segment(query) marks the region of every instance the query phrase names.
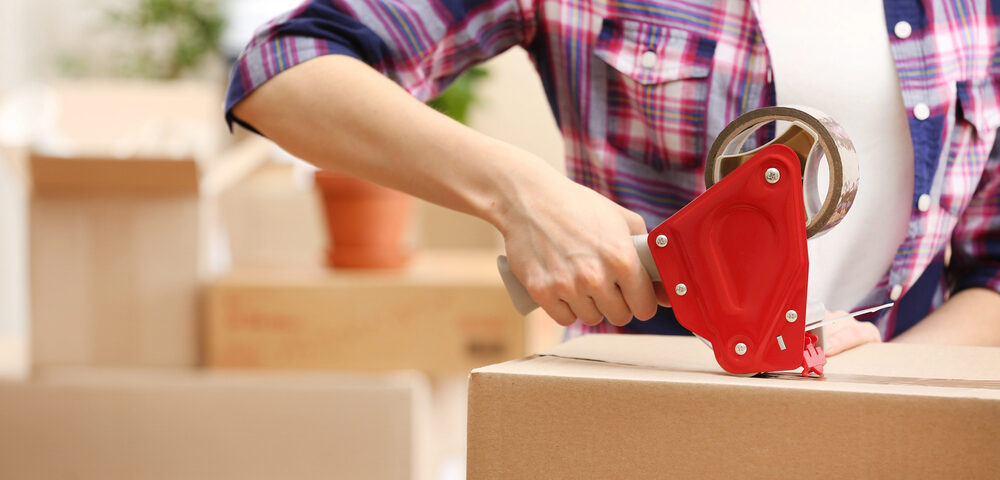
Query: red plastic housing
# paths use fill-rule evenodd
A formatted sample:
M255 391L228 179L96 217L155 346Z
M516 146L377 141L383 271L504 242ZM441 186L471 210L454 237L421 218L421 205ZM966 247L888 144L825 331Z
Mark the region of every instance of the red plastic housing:
M650 232L649 247L679 322L688 329L711 342L718 364L728 372L742 374L796 369L804 364L806 301L808 277L808 259L800 161L791 149L783 145L772 145L764 149ZM767 180L767 171L772 168L777 170L779 177L773 184ZM658 246L657 238L664 234L668 240L665 246Z

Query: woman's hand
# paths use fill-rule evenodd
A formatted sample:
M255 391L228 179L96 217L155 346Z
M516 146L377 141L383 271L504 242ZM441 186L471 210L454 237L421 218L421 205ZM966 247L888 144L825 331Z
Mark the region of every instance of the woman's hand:
M568 325L578 319L589 325L596 325L606 318L614 325L624 325L634 317L647 321L656 313L657 297L651 280L643 268L630 236L646 233L645 223L639 215L616 204L592 190L559 176L559 180L546 180L546 185L527 186L512 197L503 224L499 226L504 236L507 254L512 270L536 302L561 325Z
M850 316L832 323L824 327L824 351L827 356L832 356L866 343L878 343L882 341L878 328L871 322L858 321ZM826 319L848 315L845 311L827 312Z

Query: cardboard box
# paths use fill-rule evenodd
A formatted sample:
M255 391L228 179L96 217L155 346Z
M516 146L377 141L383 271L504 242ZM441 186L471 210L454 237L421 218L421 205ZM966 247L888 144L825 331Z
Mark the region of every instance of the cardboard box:
M24 382L0 380L0 479L241 479L427 479L425 457L429 392L427 379L417 373L367 376L319 375L227 375L161 371L49 371L41 379Z
M590 335L559 346L545 354L474 370L469 381L468 479L749 478L996 478L1000 463L1000 348L925 346L888 344L866 345L830 359L824 378L802 378L798 373L772 374L772 378L732 376L721 371L709 350L694 338L633 335Z
M233 268L259 268L318 265L324 262L327 242L321 202L312 184L311 173L298 170L291 164L272 163L257 169L219 198L220 217L225 228Z
M412 368L435 374L464 373L476 367L521 356L525 353L525 319L515 311L495 270L495 255L488 252L422 254L405 270L393 272L308 269L240 271L215 280L208 289L204 356L207 366L215 368L247 368L377 370Z
M197 365L198 225L198 199L196 195L108 196L53 196L36 194L29 203L29 246L31 362L33 368L73 365L184 367Z
M204 204L238 179L262 159L260 142L242 143L223 150L225 138L218 111L222 91L214 84L119 81L115 82L68 82L51 87L44 97L58 113L44 132L36 132L22 161L27 183L27 232L31 368L62 366L127 366L190 367L198 364L198 295L202 270L207 268L206 252L211 251Z
M169 81L96 79L61 81L28 91L24 96L34 98L10 98L10 102L31 105L38 112L22 112L24 116L38 127L37 131L29 132L29 146L48 155L69 157L144 158L196 159L203 167L211 162L211 157L225 148L229 141L225 123L221 121L220 107L224 93L219 83L196 81Z

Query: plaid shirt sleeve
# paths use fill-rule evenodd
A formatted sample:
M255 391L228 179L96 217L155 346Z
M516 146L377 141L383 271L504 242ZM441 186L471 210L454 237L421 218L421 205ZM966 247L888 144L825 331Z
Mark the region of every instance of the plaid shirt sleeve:
M234 66L225 103L226 119L231 123L236 119L231 114L232 107L272 77L298 64L323 55L340 54L360 59L401 85L417 98L425 102L440 93L464 70L513 46L528 42L533 30L528 2L522 7L518 0L434 0L419 2L404 0L312 0L260 27Z
M949 267L955 283L953 293L971 287L984 287L1000 292L1000 135L989 155L987 163L975 193L954 231L952 237L952 259Z

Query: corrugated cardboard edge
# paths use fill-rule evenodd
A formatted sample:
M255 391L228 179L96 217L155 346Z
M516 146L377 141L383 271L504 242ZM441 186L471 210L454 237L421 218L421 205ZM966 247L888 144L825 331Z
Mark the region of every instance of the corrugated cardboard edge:
M50 156L31 151L28 161L33 195L171 195L197 194L199 176L197 164L192 158L181 159L163 158L139 158L117 159L102 157L76 157L70 158Z
M574 369L588 365L601 364L609 368L631 370L631 375L617 375L607 380L647 381L731 385L739 385L752 388L812 389L822 384L824 390L861 393L956 397L967 396L988 399L1000 399L1000 350L984 347L924 346L877 344L860 347L832 359L825 376L806 378L790 372L754 377L737 376L726 373L716 364L710 351L694 338L647 335L607 335L585 336L557 346L543 353L473 370L470 374L470 387L476 375L537 375L581 378L572 372L562 375L524 371L511 372L509 367L520 368L519 364L549 358L562 361L568 367ZM972 376L960 377L898 375L891 372L899 371L899 365L884 367L886 374L864 368L864 361L878 351L887 349L905 352L916 349L952 353L953 364L962 363L975 370ZM630 351L613 351L622 342L659 342L690 357L690 361L667 366L657 363L644 355L649 348L637 348ZM584 377L605 378L589 371ZM889 363L901 360L897 351Z

